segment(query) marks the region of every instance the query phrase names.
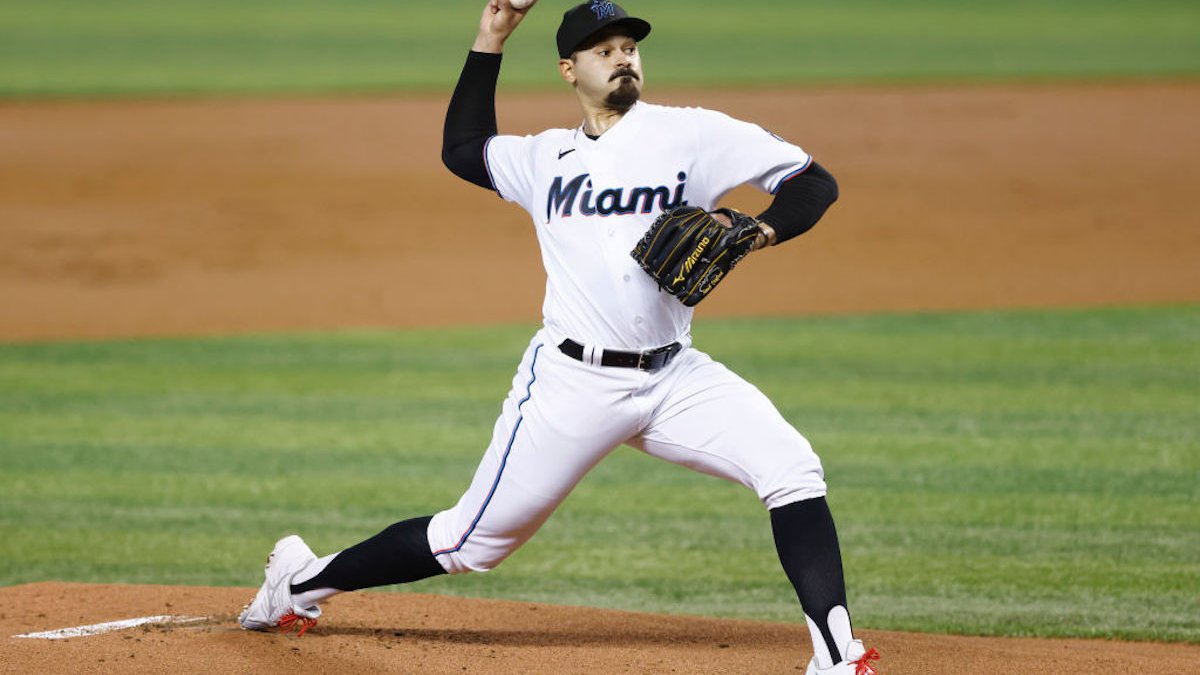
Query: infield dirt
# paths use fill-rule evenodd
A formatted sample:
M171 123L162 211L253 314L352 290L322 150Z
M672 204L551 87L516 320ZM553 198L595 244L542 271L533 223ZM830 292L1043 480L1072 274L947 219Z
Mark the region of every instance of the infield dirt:
M147 673L173 672L316 673L569 673L574 674L643 673L802 673L811 653L803 625L636 613L513 602L412 594L362 593L337 597L326 606L326 617L306 636L248 633L237 628L236 614L255 589L38 583L0 589L0 628L5 636L0 672ZM956 637L867 630L861 633L883 656L877 663L882 674L979 675L1057 675L1067 673L1139 674L1148 673L1191 674L1200 660L1200 646L1074 640ZM54 640L8 637L17 634L161 614L203 618L195 624L143 626L96 636Z
M398 327L538 320L544 278L529 221L522 211L452 177L440 166L439 149L444 96L413 99L0 103L0 340L74 339L376 326ZM698 317L975 308L1200 302L1200 226L1191 203L1198 177L1194 153L1200 146L1200 82L1154 84L667 93L652 101L710 106L760 123L804 146L841 180L842 200L813 232L781 248L755 255L699 310ZM402 594L359 594L337 598L318 630L302 639L237 631L234 615L253 590L42 583L0 589L0 672L589 672L802 672L808 650L804 627ZM933 636L865 631L884 654L882 673L1143 673L1195 673L1200 659L1198 646ZM501 98L500 128L516 134L575 124L577 113L562 93ZM20 639L10 635L157 614L203 615L199 625L143 628L63 641ZM752 212L767 203L763 195L737 190L726 203Z
M525 212L451 176L439 162L444 97L409 99L0 104L0 339L58 339L374 326L394 327L538 320L544 279L531 225ZM1200 301L1200 224L1193 205L1200 143L1200 83L1169 84L671 93L654 100L713 107L762 124L804 146L840 179L842 198L815 229L796 242L755 255L697 313L706 316L1182 302ZM511 134L576 124L578 115L567 93L501 98L500 128ZM734 191L726 203L754 212L768 200L754 191Z

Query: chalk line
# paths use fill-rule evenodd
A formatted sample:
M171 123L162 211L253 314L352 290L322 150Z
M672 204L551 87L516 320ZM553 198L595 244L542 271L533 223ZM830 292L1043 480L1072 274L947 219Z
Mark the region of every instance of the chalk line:
M158 615L94 624L59 629L55 630L14 635L13 638L26 638L54 640L98 635L114 631L126 629L148 624L156 624L171 623L178 624L204 621L206 617L194 617L167 615Z

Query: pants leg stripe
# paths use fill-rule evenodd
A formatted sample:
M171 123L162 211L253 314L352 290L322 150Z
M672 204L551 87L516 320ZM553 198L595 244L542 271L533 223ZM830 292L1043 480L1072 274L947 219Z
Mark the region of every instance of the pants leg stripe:
M481 519L497 489L502 476L517 433L523 420L523 414L518 417L508 441L496 475L491 487L478 512L465 532L454 546L433 552L434 556L452 553L460 550L474 530ZM532 387L537 378L535 370L538 356L543 344L538 344L534 351L530 367L531 373L531 378L526 387L526 395L517 405L518 412L532 396Z

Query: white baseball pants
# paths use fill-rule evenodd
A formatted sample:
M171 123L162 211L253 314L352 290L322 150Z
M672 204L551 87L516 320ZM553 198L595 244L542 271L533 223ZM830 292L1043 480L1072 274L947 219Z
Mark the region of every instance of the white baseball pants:
M745 485L754 491L768 509L825 495L826 487L820 462L806 439L781 416L769 399L756 388L699 350L686 347L666 367L654 372L586 364L562 354L544 330L535 335L520 364L487 449L469 487L454 507L434 515L427 532L433 555L449 573L491 570L531 537L579 481L595 464L624 442L658 458Z

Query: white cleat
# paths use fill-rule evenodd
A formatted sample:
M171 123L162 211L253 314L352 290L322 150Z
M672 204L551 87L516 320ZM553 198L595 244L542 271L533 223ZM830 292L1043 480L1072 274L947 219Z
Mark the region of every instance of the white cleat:
M878 675L878 671L867 662L880 659L878 651L874 649L866 650L861 640L851 640L844 651L845 656L844 660L825 669L818 668L815 657L810 663L806 671L806 675Z
M268 557L265 569L265 580L252 602L245 606L239 618L242 629L266 631L278 629L283 632L288 632L298 627L300 637L316 624L322 610L316 606L304 608L294 606L290 589L292 578L317 557L299 536L291 535L279 540Z

